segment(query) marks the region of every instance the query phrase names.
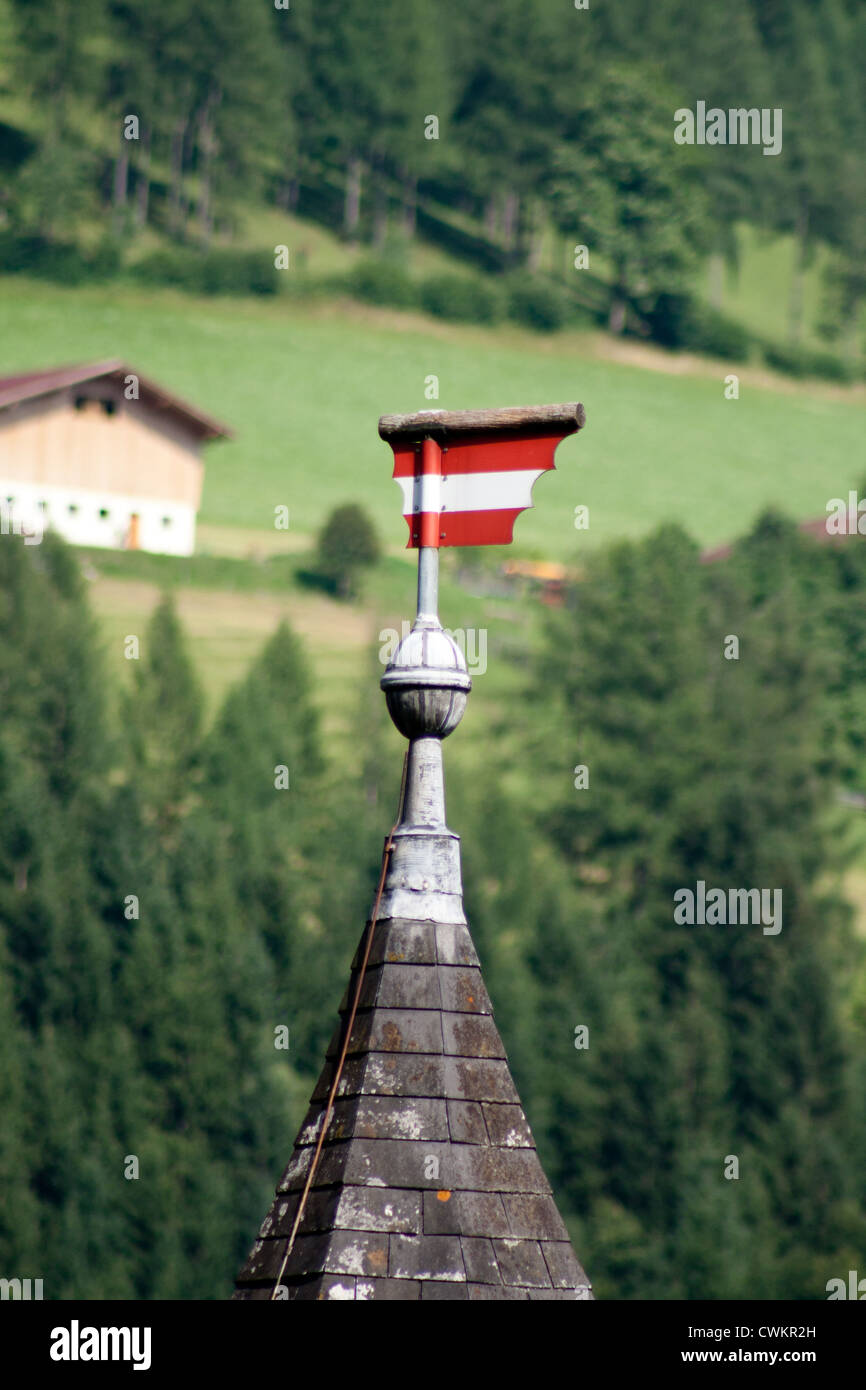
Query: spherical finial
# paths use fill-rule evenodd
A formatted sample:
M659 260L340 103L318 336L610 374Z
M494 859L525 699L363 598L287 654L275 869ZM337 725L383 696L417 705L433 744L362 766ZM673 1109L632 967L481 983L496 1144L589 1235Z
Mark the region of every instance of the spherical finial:
M457 643L437 623L420 619L400 644L379 684L385 693L390 716L400 732L409 739L427 736L443 738L452 733L462 718L471 684L464 656Z

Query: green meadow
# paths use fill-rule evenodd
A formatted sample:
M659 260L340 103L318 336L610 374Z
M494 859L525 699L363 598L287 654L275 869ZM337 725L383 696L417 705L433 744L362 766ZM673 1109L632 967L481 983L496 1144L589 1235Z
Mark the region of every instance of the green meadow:
M577 567L589 548L677 519L705 546L742 534L762 508L773 505L798 518L822 515L827 500L863 480L861 424L865 390L791 381L743 366L738 400L725 399L724 378L733 368L591 333L541 336L516 329L464 327L341 301L198 300L170 291L146 293L128 286L63 288L10 277L0 281L0 373L67 362L120 358L229 425L235 437L208 447L197 556L189 560L107 551L87 552L85 568L114 676L129 679L122 639L141 630L166 587L173 590L212 712L283 617L302 635L313 663L326 731L350 757L356 701L373 676L380 632L412 616L415 556L407 550L389 449L377 438L377 417L384 412L579 399L587 406L587 428L558 448L556 470L536 484L535 507L519 518L512 554L558 559ZM521 650L538 639L545 610L534 595L496 596L489 584L471 585L459 571L461 552L445 551L440 612L446 625L487 631L489 669L477 678L465 725L488 729L522 692ZM371 511L386 547L386 560L368 577L361 601L347 606L304 584L297 571L329 509L345 500L359 500ZM451 756L468 759L484 743L465 738ZM274 507L289 506L289 532L274 529ZM589 507L589 529L575 530L574 508ZM439 402L425 398L425 379L439 377ZM508 552L487 552L488 577Z
M743 366L738 400L725 399L724 381L732 366L682 358L634 343L616 344L596 333L540 336L511 327L485 329L446 324L414 314L364 308L346 301L304 301L285 294L274 300L198 300L170 291L147 292L122 285L68 289L8 278L0 282L0 372L118 356L229 425L235 438L209 447L202 511L202 547L219 546L217 526L273 533L274 507L290 507L290 545L304 546L334 504L358 499L371 510L387 547L397 552L406 541L388 448L377 438L377 417L386 412L581 399L587 408L587 429L559 447L556 472L536 487L536 507L517 522L518 552L576 562L586 547L645 532L664 520L678 520L704 545L721 543L741 533L764 507L775 506L800 519L823 514L826 501L862 481L862 389L790 381ZM589 507L589 530L575 532L574 508ZM425 396L425 382L438 378L438 401Z

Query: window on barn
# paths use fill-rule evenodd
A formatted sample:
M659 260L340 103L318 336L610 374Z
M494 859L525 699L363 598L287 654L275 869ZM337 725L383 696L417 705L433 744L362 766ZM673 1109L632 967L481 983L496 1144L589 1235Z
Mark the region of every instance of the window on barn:
M74 398L74 406L77 412L87 409L94 410L101 408L104 414L111 416L116 413L116 402L108 398L101 398L81 394Z

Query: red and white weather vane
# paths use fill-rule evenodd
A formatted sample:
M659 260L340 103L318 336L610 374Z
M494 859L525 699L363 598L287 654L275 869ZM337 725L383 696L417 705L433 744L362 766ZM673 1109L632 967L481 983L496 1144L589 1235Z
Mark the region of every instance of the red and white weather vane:
M425 411L405 416L383 416L378 431L395 452L394 476L402 488L410 547L419 551L417 614L412 628L399 643L380 681L394 725L408 740L398 819L387 841L382 873L371 921L378 917L465 924L458 839L446 825L442 742L460 723L472 684L464 655L453 635L442 628L437 612L439 548L512 543L515 518L532 503L531 486L541 474L553 468L557 443L585 425L583 405L571 404L457 412Z
M379 420L379 434L394 450L394 477L403 493L403 514L409 528L408 548L419 548L418 613L435 617L438 585L438 549L448 546L477 546L512 543L514 523L520 512L532 506L532 486L541 474L554 468L554 451L562 439L584 427L585 413L581 403L464 411L428 410L405 416L387 415Z

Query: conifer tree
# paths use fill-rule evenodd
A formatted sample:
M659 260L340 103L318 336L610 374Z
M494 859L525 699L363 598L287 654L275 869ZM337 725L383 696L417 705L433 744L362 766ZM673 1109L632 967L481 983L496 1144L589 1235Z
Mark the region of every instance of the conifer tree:
M613 548L575 595L575 608L561 621L544 670L546 680L561 684L563 716L577 722L591 774L590 790L558 802L547 824L582 882L589 876L609 934L621 936L622 950L650 974L642 986L630 981L622 1000L632 1023L616 1044L617 1080L605 1077L604 1096L616 1099L616 1112L602 1111L601 1127L607 1138L598 1165L611 1174L604 1197L627 1209L651 1242L676 1220L690 1148L708 1154L734 1132L760 1174L736 1220L759 1208L777 1234L776 1297L801 1292L813 1274L784 1258L783 1231L807 1224L814 1250L828 1254L843 1237L832 1191L852 1193L852 1176L840 1159L851 1116L851 1058L843 1024L839 985L850 949L843 907L818 886L829 853L827 813L831 789L823 765L819 662L803 642L794 587L771 589L754 608L731 574L707 574L686 538L670 527L645 541ZM782 891L783 930L769 938L759 924L679 927L673 917L674 892L700 880L710 888L776 886ZM832 1135L818 1162L828 1179L820 1214L813 1204L805 1218L794 1192L818 1191L815 1151L804 1144L808 1128L819 1123ZM693 1020L695 993L708 1004L702 1029ZM725 660L724 644L738 634L739 658ZM696 1069L704 1074L702 1108L694 1103ZM785 1187L772 1180L782 1170L790 1176ZM671 1166L670 1135L678 1152Z
M0 1202L0 1250L7 1277L46 1278L36 1264L41 1256L38 1240L39 1214L38 1202L32 1186L32 1150L28 1143L30 1137L28 1119L30 1104L31 1060L30 1036L21 1023L16 1007L11 975L11 964L6 947L5 929L0 929L0 1112L4 1116L0 1134L0 1168L4 1189L3 1198Z
M242 902L245 927L262 938L275 967L281 1008L295 1025L300 1059L315 1057L323 1026L313 1024L316 973L305 970L305 958L326 943L331 924L321 920L319 894L324 872L319 838L325 824L317 795L324 766L320 744L318 711L314 704L307 661L300 643L285 623L280 625L244 678L229 693L203 749L202 800L212 815L220 808L230 808L230 815L217 817L218 844L232 878L236 900Z
M191 793L202 734L203 699L171 597L166 594L153 613L143 643L143 651L133 673L133 687L123 700L122 719L137 795L149 814L154 815L163 830L176 821Z

